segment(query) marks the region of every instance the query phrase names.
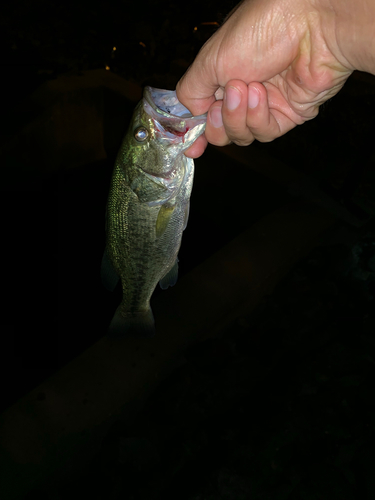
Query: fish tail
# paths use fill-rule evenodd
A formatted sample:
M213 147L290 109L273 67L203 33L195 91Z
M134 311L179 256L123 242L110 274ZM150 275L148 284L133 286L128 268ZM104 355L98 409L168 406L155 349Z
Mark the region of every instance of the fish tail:
M132 312L122 313L119 306L116 311L109 326L107 336L113 338L123 338L128 336L147 337L151 337L155 335L155 324L153 314L151 308L145 311L130 313Z

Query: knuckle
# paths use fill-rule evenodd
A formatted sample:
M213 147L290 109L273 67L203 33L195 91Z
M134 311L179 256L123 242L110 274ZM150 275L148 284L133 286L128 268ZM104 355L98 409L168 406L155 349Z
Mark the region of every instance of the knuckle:
M215 137L211 137L207 138L209 143L215 146L222 147L227 145L231 142L229 138L225 137L219 137L221 138Z
M281 136L279 135L281 134L273 133L269 133L267 134L254 134L255 139L259 141L259 142L266 143L271 142Z
M251 144L254 140L254 136L249 130L246 135L242 134L228 134L229 139L235 144L239 146L246 146Z
M249 138L245 140L240 140L238 139L232 140L232 143L236 144L238 146L247 146L251 144L254 140L254 138Z
M252 133L256 139L260 142L264 143L271 142L276 139L282 135L279 124L276 122L270 122L262 126L260 125L256 127L254 126L251 127Z

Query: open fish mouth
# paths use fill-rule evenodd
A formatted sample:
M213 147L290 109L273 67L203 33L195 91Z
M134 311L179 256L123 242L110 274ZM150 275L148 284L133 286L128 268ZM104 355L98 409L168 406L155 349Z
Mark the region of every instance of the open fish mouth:
M193 116L189 111L178 99L175 91L154 88L147 85L144 90L144 108L154 121L159 133L167 137L174 136L187 138L186 134L199 125L200 133L204 130L207 118L207 114L197 116Z
M162 89L158 89L148 86L144 90L144 97L147 101L158 114L161 114L167 117L173 116L183 118L192 118L192 115L189 111L178 99L175 91L166 90Z

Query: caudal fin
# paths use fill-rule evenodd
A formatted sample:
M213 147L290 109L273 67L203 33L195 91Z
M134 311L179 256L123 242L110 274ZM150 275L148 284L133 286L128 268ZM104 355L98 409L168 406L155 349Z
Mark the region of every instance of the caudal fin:
M155 335L155 324L153 314L151 308L147 311L143 312L129 313L122 313L118 307L109 326L109 328L107 333L108 337L115 338L123 338L128 336L147 337L151 337Z

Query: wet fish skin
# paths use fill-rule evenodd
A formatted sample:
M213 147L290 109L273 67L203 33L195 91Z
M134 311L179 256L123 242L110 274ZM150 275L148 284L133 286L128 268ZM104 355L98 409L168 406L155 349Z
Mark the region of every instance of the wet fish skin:
M130 335L151 336L155 334L154 320L150 306L150 299L158 281L163 289L175 285L178 273L178 256L182 235L188 220L190 194L192 189L195 163L183 153L204 131L207 116L193 117L178 101L175 92L145 87L143 98L137 106L115 162L107 204L106 227L107 241L102 263L102 281L108 289L113 290L120 277L122 284L122 301L116 311L109 328L108 335L115 337Z

